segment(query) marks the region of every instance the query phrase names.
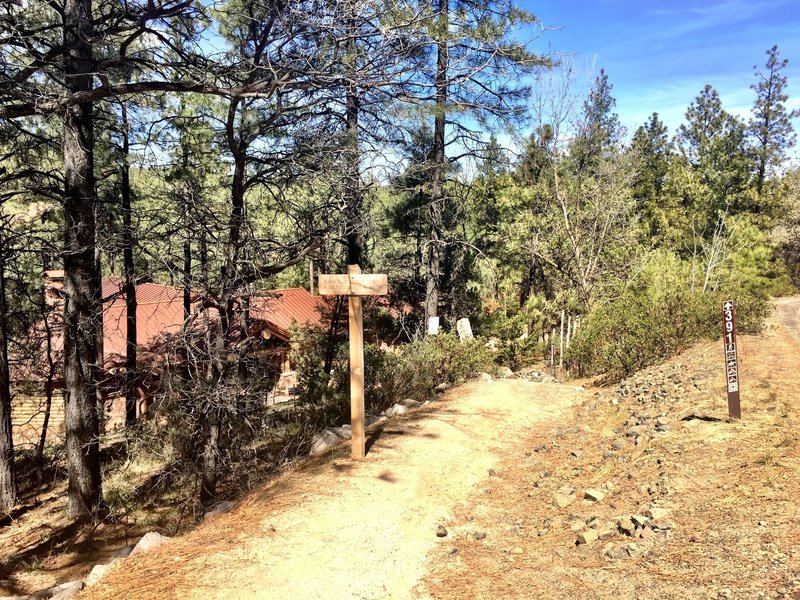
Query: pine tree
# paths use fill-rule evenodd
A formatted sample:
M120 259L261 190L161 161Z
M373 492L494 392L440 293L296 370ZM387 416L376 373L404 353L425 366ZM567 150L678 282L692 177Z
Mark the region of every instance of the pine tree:
M668 130L657 113L653 113L646 123L637 129L633 137L631 148L639 163L638 171L633 182L633 195L644 231L650 242L656 242L661 236L664 223L663 214L664 201L663 197L664 187L674 154L673 145L668 136Z
M617 114L613 111L617 101L611 94L613 87L609 82L607 74L601 69L584 103L582 120L578 134L571 147L570 153L577 171L581 172L587 169L591 170L592 164L601 158L605 157L617 147L624 133Z
M787 110L785 104L788 99L785 89L787 84L786 76L781 73L788 65L788 59L779 59L779 52L777 44L766 52L768 57L765 71L761 71L758 67L753 67L758 81L750 87L757 92L753 110L753 116L749 123L748 133L754 140L754 150L756 165L756 189L759 196L763 196L765 183L786 158L786 152L795 145L796 137L791 120L800 116L800 110Z
M751 164L747 144L745 123L723 109L717 90L707 84L686 112L686 122L678 130L676 141L683 155L697 174L699 182L708 188L709 194L703 205L692 207L712 230L721 212L731 214L754 210L749 193Z

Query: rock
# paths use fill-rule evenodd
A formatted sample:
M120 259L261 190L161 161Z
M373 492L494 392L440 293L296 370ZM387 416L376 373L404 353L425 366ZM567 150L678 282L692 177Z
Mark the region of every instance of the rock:
M652 507L645 511L645 516L652 520L660 520L665 518L669 513L669 509L658 507Z
M350 440L352 437L352 431L350 426L343 426L341 427L333 428L329 428L329 430L334 432L337 436L344 440Z
M123 559L113 559L110 563L104 564L98 564L93 567L85 581L85 586L89 587L95 584L103 578L107 573L111 566Z
M638 545L634 543L630 543L626 545L625 544L624 549L630 557L631 556L635 555L638 550Z
M329 429L325 429L317 436L313 440L310 452L310 456L316 456L321 454L336 446L341 442L341 438L335 433Z
M524 553L523 548L520 547L516 547L511 550L511 553L516 555L520 555Z
M625 547L621 546L616 546L612 545L604 551L604 555L613 560L617 560L624 557L628 555Z
M611 445L613 450L621 450L625 448L626 444L625 440L621 438L615 440L614 441Z
M586 528L586 524L584 521L580 520L575 520L570 527L571 531L576 532L580 531Z
M84 582L81 580L75 580L58 585L26 595L2 596L3 600L42 600L56 598L60 600L65 600L71 598L84 588Z
M635 525L639 528L643 528L649 523L650 519L648 517L641 515L635 514L631 515L631 519Z
M409 408L413 408L418 407L423 405L423 403L419 401L410 398L406 398L401 400L397 403Z
M498 476L497 475L497 473L495 469L491 468L489 469L488 470L488 475L492 477Z
M480 373L479 378L480 380L485 382L490 383L494 381L494 378L489 374L485 372L481 372L483 373Z
M51 600L67 600L73 597L84 588L84 582L80 580L76 580L55 586L54 590L59 590L54 595L50 596Z
M584 452L580 449L573 449L570 453L570 458L573 458L578 459L582 457L583 453Z
M549 533L549 529L547 528L542 528L537 531L537 535L538 537L542 537L548 534Z
M398 416L404 414L409 411L408 407L398 403L395 403L391 408L387 410L387 416ZM388 414L390 409L392 414Z
M498 378L510 378L514 377L514 373L508 366L497 367L497 374Z
M553 499L552 503L554 507L560 508L564 508L568 506L573 503L576 499L576 495L566 495L559 493L555 493Z
M632 520L627 517L625 517L619 520L618 527L619 531L625 535L632 536L635 530L635 526Z
M149 532L142 537L131 552L129 556L133 556L147 552L153 548L160 546L171 539L156 532Z
M598 534L597 530L591 529L582 532L577 535L576 545L590 544L598 539Z
M652 529L662 531L667 531L676 529L672 521L665 519L655 521L651 521L649 525Z
M434 390L437 392L443 392L449 389L451 386L448 382L443 382L435 386Z
M436 531L436 536L442 538L447 536L448 532L446 528L442 525L438 525Z
M473 533L473 538L476 540L482 540L486 538L488 534L484 531L476 531L474 532Z
M605 497L605 493L599 490L593 489L588 489L584 491L584 499L595 502L601 502Z
M129 556L135 547L135 545L128 545L117 550L110 556L113 558L125 558Z
M599 539L604 540L608 539L612 537L616 534L616 529L611 525L606 524L601 527L598 527L597 530Z
M234 504L232 501L221 501L216 504L207 511L204 516L204 520L208 519L220 514L228 512L233 508Z
M638 425L628 428L626 431L626 436L631 437L637 437L643 434L647 431L647 427L642 425Z
M646 540L650 538L653 534L653 530L649 527L644 527L644 528L640 530L639 535L640 538Z

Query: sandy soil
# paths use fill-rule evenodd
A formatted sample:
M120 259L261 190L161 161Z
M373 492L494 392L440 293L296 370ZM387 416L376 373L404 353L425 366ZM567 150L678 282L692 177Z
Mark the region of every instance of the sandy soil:
M449 522L459 504L482 487L504 453L511 452L534 424L558 418L582 393L574 387L515 380L470 383L407 418L393 421L379 434L364 461L350 461L347 447L280 479L246 499L239 507L140 559L131 559L86 593L85 598L253 598L288 599L413 598L427 595L419 583L430 568L430 552L443 542L435 536L437 525Z
M330 599L664 598L800 598L800 393L800 338L797 333L800 298L782 300L765 335L739 338L743 421L728 422L721 342L703 342L665 364L645 370L618 387L598 388L536 383L520 379L469 383L425 408L392 422L377 435L365 461L350 461L347 447L306 463L246 497L235 509L143 556L121 561L100 583L80 594L81 599L199 598ZM669 525L628 535L616 527L620 519L661 508ZM553 505L554 493L567 484L576 490L576 500L561 509ZM600 524L605 538L577 545L579 534ZM606 497L597 503L584 499L584 489L601 489ZM611 558L608 552L632 545L631 552ZM445 537L435 535L440 524L448 530Z

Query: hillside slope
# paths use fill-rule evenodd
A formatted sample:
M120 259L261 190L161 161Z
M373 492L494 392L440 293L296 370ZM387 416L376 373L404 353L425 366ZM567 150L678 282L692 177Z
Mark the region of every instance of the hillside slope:
M394 421L379 435L365 462L351 463L343 450L292 473L257 492L232 511L146 555L119 563L103 581L80 595L85 599L118 598L710 598L800 597L800 465L797 433L800 378L800 343L778 319L762 337L740 336L743 421L727 423L721 343L704 342L665 364L645 370L614 388L590 389L520 380L472 383L402 421ZM796 313L799 299L786 300L776 319Z

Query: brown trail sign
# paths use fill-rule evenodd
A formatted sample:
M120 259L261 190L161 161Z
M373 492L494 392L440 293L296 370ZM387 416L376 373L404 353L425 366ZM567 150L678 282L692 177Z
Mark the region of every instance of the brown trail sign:
M733 419L741 419L738 364L736 342L735 316L734 305L731 300L727 300L722 304L723 312L723 340L725 351L725 361L729 415Z
M364 359L362 297L373 295L386 295L388 291L388 279L386 274L362 274L358 265L348 265L348 274L342 275L320 274L318 288L321 295L348 295L350 376L352 451L352 458L365 458L364 389Z

